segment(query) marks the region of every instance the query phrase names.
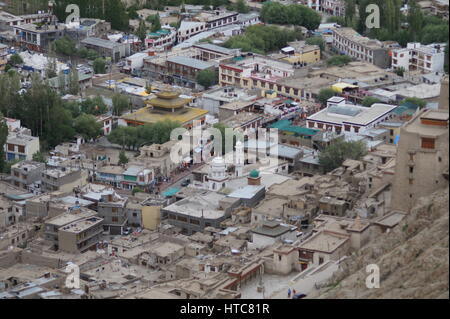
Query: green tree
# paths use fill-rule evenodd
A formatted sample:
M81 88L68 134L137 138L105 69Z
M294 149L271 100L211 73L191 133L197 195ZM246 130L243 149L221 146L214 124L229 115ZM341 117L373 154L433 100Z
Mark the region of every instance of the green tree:
M251 10L250 9L246 4L244 0L237 0L236 4L235 2L235 7L237 12L243 14L247 13Z
M97 122L95 117L93 115L87 114L82 114L77 118L76 118L74 122L74 126L76 133L81 135L86 141L97 138L101 133L101 129L102 125L98 122Z
M144 44L147 34L147 26L144 20L140 20L139 25L136 31L136 35L140 40L143 46L145 43Z
M69 84L68 93L72 95L78 95L80 92L79 78L78 74L78 70L74 67L73 67L69 74Z
M101 58L96 58L93 63L93 67L95 75L96 74L105 74L106 72L106 63L105 59Z
M405 72L405 68L404 67L400 67L396 69L395 70L394 72L399 76L403 77L403 76Z
M311 38L307 38L305 42L310 45L317 45L319 46L321 51L324 51L325 49L325 42L322 37L309 37Z
M421 8L420 8L415 0L412 0L408 2L409 6L408 17L408 21L410 33L414 42L421 39L422 30L423 22L423 14Z
M112 99L113 107L113 115L120 116L124 110L125 111L129 106L130 102L128 97L119 93L115 93L117 94L114 94Z
M151 32L155 32L161 29L161 24L159 15L158 13L154 16L151 28Z
M324 88L319 91L317 99L322 105L326 105L328 99L334 96L335 96L335 92L330 88Z
M342 66L346 65L352 61L352 59L350 56L344 55L337 55L339 56L334 56L330 58L327 60L327 64L330 66Z
M427 103L425 100L419 98L413 97L409 98L405 98L402 102L401 104L408 103L410 103L417 106L417 107L421 109L425 107Z
M205 89L207 89L217 83L217 76L216 71L208 69L198 71L196 79L198 84L202 85Z
M367 148L364 142L360 141L355 141L347 142L341 139L340 139L327 147L319 155L319 164L325 168L323 169L327 172L331 171L341 166L344 161L348 159L359 160L365 155L367 154Z
M142 189L138 187L134 187L132 190L132 193L133 197L136 193L143 192L145 191L143 190Z
M92 98L88 98L83 101L79 104L79 108L82 112L87 114L98 115L105 114L108 110L108 108L103 99L101 96L97 95L96 97Z
M123 150L119 152L119 158L118 165L122 165L122 166L126 165L129 161L128 158Z
M6 168L6 164L4 148L7 140L8 134L8 127L2 114L0 112L0 172L4 172Z
M14 66L16 66L23 63L23 60L19 54L15 53L16 54L11 55L9 62Z
M361 104L366 107L370 107L375 103L382 103L382 101L374 97L368 96L363 99Z
M42 152L38 151L39 152L34 153L32 157L32 160L38 162L46 163L46 159Z
M68 56L74 56L77 52L76 45L74 41L69 37L65 36L61 38L56 40L52 43L52 50L56 52L57 53L62 54Z

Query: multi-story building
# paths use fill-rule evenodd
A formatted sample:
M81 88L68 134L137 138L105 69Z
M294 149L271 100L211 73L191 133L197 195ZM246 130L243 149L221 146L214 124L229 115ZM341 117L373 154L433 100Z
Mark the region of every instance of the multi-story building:
M266 88L272 91L277 84L277 80L291 76L294 74L294 70L293 65L273 59L268 58L264 56L252 54L246 57L233 58L229 63L221 63L219 66L219 84L222 86L227 86L234 85L250 89L255 88Z
M28 49L33 51L44 52L48 49L49 44L60 38L64 36L65 32L65 25L57 23L53 24L32 24L26 24L14 26L14 33L16 37L18 42L25 46Z
M163 48L164 50L168 50L175 44L177 37L177 30L172 27L164 27L160 30L147 34L147 38L145 40L145 45L147 49L152 48Z
M338 28L333 31L333 46L339 53L348 55L358 60L369 62L381 68L388 68L390 65L389 49L383 45L380 41L370 39L361 35L351 28Z
M19 127L12 130L10 129L4 148L5 148L6 159L9 161L18 160L32 160L33 155L40 150L39 137L35 137L31 135L31 131L28 129L20 127L20 121L18 121ZM11 119L7 119L8 122Z
M178 42L182 42L186 40L199 33L232 24L238 21L238 12L232 12L220 11L218 10L211 13L209 12L203 12L198 15L191 21L182 21L177 33Z
M127 209L126 206L127 202L127 198L123 198L114 192L107 194L102 194L101 199L98 203L98 214L103 220L103 229L113 235L118 235L122 234L123 228L127 225L128 219Z
M207 31L206 23L204 22L190 21L182 21L179 28L177 32L177 36L178 42L182 42L201 32Z
M0 43L0 72L4 70L7 63L8 46L5 45Z
M322 6L322 11L326 13L327 14L334 16L340 16L344 17L345 16L346 2L345 0L322 0L321 4Z
M34 23L47 22L56 19L51 12L41 11L37 13L33 14L29 14L18 16L12 14L4 11L0 11L0 31L12 30L14 26L19 26L25 24L30 24Z
M397 106L388 104L376 103L369 107L347 104L344 98L340 97L332 97L327 102L327 107L324 109L308 117L307 118L307 127L319 129L339 133L362 133L366 130L372 128L378 124L387 120L393 117L392 111L397 108Z
M81 249L74 251L75 243L77 241L75 228L72 229L72 234L68 234L70 231L71 225L75 225L79 222L87 221L86 226L90 223L89 220L93 218L99 219L101 223L101 218L98 218L96 212L91 210L79 207L75 205L66 212L63 213L46 221L44 227L44 238L52 243L55 250L61 249L60 235L62 234L63 245L65 250L72 252L79 252ZM87 234L91 233L93 228L96 230L97 222L91 223L90 227L86 227L78 232L80 234ZM81 243L81 240L86 241L93 236L89 236L84 238L80 236L77 244ZM90 246L85 246L79 248L87 249ZM63 227L70 227L64 231ZM81 228L81 223L77 228ZM73 238L73 234L75 234L75 238Z
M391 203L392 209L407 212L415 205L419 197L426 196L443 187L448 186L449 144L449 114L448 109L429 110L425 109L415 116L406 124L401 128L396 160L395 175L393 180L392 199Z
M122 58L128 57L131 53L131 48L130 43L121 43L94 37L88 37L81 41L81 45L89 49L95 50L99 55L105 57L109 57L115 62L119 61Z
M281 59L290 63L296 66L300 66L300 67L319 62L321 58L321 53L319 45L306 45L304 41L296 41L294 42L289 42L288 44L289 46L281 49L282 55Z
M79 187L83 186L87 184L87 172L77 168L62 167L60 168L53 168L44 170L41 175L42 189L44 192L48 192L59 191L64 193L68 193L72 192L75 187Z
M96 216L90 217L75 221L67 225L60 227L58 231L58 244L59 250L71 253L82 253L96 246L100 239L103 231L102 225L103 219Z
M408 43L406 48L404 48L392 51L392 68L397 69L402 68L406 71L419 71L422 73L439 72L443 72L444 68L445 54L445 44L438 44L422 45L419 43Z
M45 167L45 163L38 162L32 161L22 161L15 164L11 167L11 182L14 186L22 188L22 189L29 190L29 185L33 184L33 183L41 180L41 175Z
M209 62L202 61L197 59L181 56L175 56L167 59L166 63L168 73L172 75L172 79L174 84L192 87L195 87L196 83L196 77L199 72L205 70L214 70L214 64Z

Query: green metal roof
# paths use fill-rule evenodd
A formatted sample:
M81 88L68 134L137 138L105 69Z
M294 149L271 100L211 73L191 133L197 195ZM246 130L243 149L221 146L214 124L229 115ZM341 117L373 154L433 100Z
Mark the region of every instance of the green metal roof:
M269 127L271 128L275 128L281 130L279 131L284 131L294 133L300 135L313 136L317 134L320 130L312 129L300 126L295 126L290 124L292 123L288 120L281 120L273 124Z
M172 188L170 188L166 190L166 191L162 193L163 196L168 197L175 195L176 193L180 191L180 188L174 187Z

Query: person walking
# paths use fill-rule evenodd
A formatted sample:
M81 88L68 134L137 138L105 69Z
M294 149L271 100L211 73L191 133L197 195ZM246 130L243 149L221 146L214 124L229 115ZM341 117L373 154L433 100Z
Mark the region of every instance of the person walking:
M288 288L288 298L291 298L291 290L292 289Z
M294 297L296 294L296 290L294 288L293 291L292 296Z

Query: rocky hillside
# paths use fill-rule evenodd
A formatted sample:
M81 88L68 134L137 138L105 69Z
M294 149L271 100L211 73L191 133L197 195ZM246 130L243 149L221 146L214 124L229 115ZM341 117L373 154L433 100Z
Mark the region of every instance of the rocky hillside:
M330 281L322 288L309 296L315 298L449 298L449 214L448 209L449 201L449 188L439 191L430 196L422 198L407 217L390 233L379 236L363 249L346 260L341 270L335 273ZM380 288L368 289L365 284L367 274L365 267L369 264L378 264L380 271Z

